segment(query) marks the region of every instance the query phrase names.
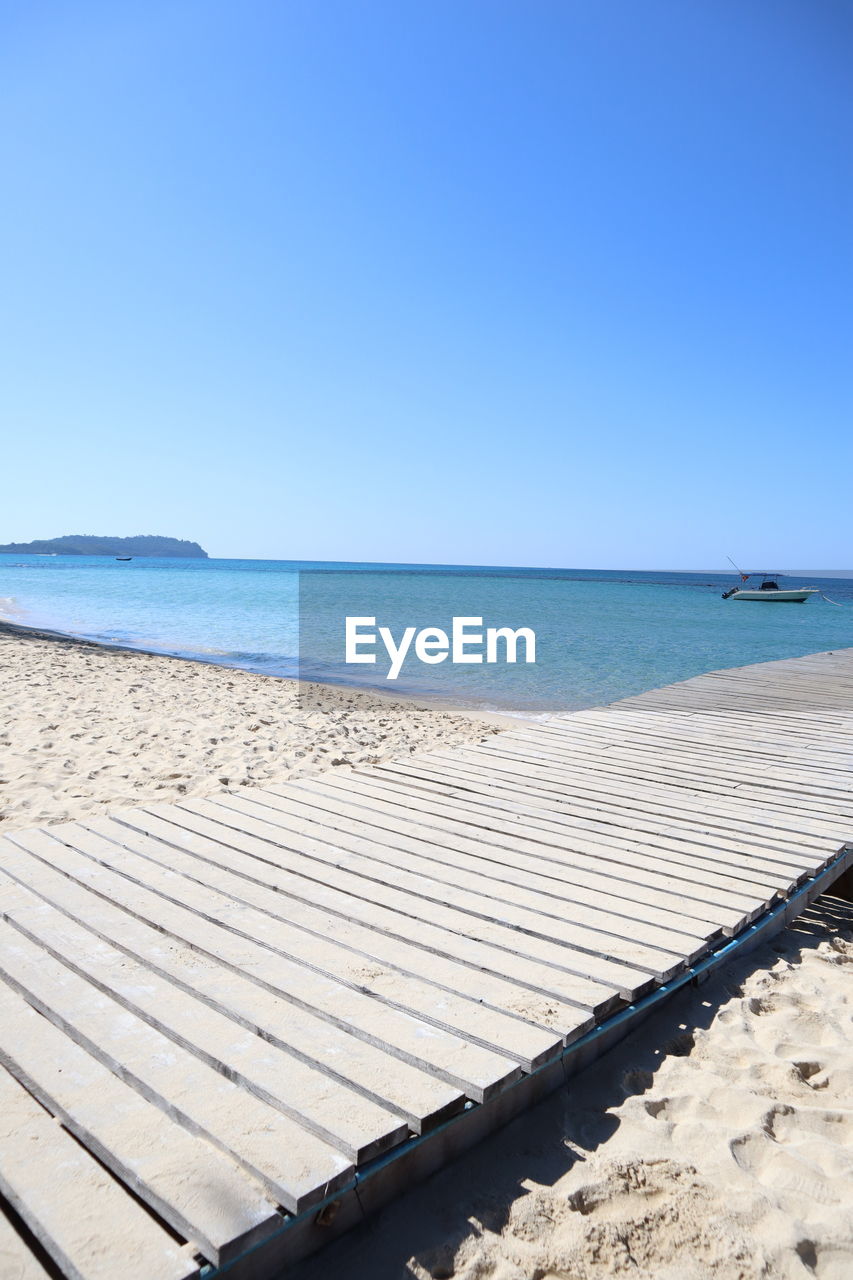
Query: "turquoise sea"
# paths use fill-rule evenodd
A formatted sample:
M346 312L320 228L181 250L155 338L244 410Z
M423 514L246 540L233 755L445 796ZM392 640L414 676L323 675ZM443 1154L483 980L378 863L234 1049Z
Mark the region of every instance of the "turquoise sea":
M239 667L262 673L368 685L511 711L542 714L599 704L713 669L853 645L853 579L785 579L787 585L816 585L838 605L814 596L805 606L723 602L720 593L733 583L733 574L348 564L235 560L136 559L122 564L112 558L19 556L0 554L0 618L96 640ZM449 626L452 616L483 616L485 625L533 626L538 641L536 665L428 666L408 659L395 685L386 682L384 666L344 667L342 660L343 615L354 611L371 613L397 633L405 624Z

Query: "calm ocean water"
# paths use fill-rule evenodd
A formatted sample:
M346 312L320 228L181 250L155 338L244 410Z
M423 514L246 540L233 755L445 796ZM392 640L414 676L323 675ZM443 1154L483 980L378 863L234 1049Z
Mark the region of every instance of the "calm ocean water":
M121 564L110 558L0 555L0 618L93 639L280 675L304 674L324 680L365 683L495 708L541 714L599 704L713 669L853 645L853 579L787 580L789 585L818 585L840 608L814 596L805 606L723 602L719 595L734 581L731 574L354 565L270 561L141 559ZM447 626L454 615L482 615L487 625L533 626L538 639L537 666L431 666L408 662L394 687L384 681L384 668L345 669L335 661L344 612L352 612L352 600L366 602L380 623ZM301 636L299 622L300 577L303 612Z

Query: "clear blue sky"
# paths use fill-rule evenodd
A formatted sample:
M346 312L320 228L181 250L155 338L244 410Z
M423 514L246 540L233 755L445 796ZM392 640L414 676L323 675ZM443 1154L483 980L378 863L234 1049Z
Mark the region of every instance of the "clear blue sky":
M726 552L747 563L851 568L853 208L853 8L847 0L406 0L138 0L128 3L0 2L0 100L2 136L0 398L3 476L0 541L73 533L166 533L200 540L213 555L652 568L726 567Z

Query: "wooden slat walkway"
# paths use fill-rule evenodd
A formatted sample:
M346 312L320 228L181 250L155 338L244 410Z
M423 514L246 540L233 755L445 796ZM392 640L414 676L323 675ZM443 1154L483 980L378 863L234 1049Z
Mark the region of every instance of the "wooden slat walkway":
M190 1277L253 1252L249 1276L269 1275L296 1253L292 1224L348 1192L376 1163L495 1107L496 1124L525 1080L562 1072L615 1013L670 983L793 894L815 892L853 861L853 650L717 672L603 707L512 728L484 745L440 751L259 790L118 811L109 816L7 834L0 842L0 1188L9 1212L0 1216L0 1259L23 1276L45 1274L15 1226L23 1222L64 1274L85 1279Z

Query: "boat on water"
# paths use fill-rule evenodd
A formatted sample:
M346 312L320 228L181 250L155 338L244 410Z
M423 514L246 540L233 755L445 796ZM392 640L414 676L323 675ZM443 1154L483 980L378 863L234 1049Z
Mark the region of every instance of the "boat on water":
M132 556L118 556L114 558L118 561L128 562L132 560Z
M724 600L755 601L786 603L805 603L812 595L820 593L817 587L792 588L780 587L777 579L783 575L764 575L758 588L734 587L721 595ZM751 575L741 573L742 583L746 583Z

